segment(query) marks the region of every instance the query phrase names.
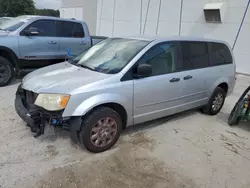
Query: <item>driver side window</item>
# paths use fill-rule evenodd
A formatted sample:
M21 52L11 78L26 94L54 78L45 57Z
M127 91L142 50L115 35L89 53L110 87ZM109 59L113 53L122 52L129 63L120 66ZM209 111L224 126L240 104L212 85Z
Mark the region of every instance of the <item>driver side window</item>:
M145 54L140 61L141 62L151 65L152 69L152 75L150 76L156 76L171 73L176 71L176 61L177 59L176 46L174 42L168 42L166 43L162 43L157 45L153 47L147 52Z
M36 21L32 23L23 30L31 30L32 28L36 28L38 30L39 34L36 36L45 37L56 37L56 24L54 20L40 20ZM23 36L22 32L21 35L22 36Z

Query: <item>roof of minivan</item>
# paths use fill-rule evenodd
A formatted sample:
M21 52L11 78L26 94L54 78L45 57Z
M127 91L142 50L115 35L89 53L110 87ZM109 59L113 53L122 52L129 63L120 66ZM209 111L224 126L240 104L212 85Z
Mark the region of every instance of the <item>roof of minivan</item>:
M216 39L212 39L200 37L188 36L171 36L167 37L157 36L136 36L132 37L126 37L128 38L140 40L153 41L159 42L166 41L196 41L215 42L222 43L227 45L229 44L225 41Z

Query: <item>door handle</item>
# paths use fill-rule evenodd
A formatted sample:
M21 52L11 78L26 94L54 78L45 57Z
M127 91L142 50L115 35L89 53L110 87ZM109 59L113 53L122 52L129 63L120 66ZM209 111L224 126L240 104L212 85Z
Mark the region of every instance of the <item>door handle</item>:
M187 80L194 78L190 75L187 76L182 79Z
M173 78L169 81L172 83L175 82L179 82L180 80L180 78Z
M86 43L82 41L81 40L80 45L86 45Z
M48 41L49 44L57 44L57 42L55 41Z

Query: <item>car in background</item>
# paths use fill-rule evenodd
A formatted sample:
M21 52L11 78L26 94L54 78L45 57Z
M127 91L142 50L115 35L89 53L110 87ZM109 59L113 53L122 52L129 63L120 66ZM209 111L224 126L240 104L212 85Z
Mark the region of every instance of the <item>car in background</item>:
M11 19L7 19L0 24L0 86L4 86L8 85L16 74L20 74L22 72L29 71L49 65L65 61L69 52L74 57L86 50L95 44L108 37L94 37L90 36L87 24L81 21L57 18L53 17L25 15L26 16L21 16Z
M10 20L14 18L12 17L0 17L0 24L8 20Z

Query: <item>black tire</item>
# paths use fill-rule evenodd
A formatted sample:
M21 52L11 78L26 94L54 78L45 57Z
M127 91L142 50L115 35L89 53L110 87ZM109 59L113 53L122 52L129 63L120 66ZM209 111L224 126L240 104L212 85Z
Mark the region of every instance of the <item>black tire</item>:
M86 149L91 152L96 153L104 152L114 146L118 140L122 131L122 120L120 116L117 112L110 108L106 107L100 107L94 110L83 119L80 132L79 133L79 138L81 145L85 146ZM112 140L105 146L100 146L98 147L92 143L91 139L94 126L96 126L98 122L103 120L104 118L108 118L112 119L113 123L115 120L116 126L116 132L113 136ZM102 133L97 133L100 134Z
M208 104L202 109L202 112L208 115L217 115L221 110L224 104L226 96L226 93L223 88L217 87L214 91L212 95L209 100ZM223 98L223 100L219 108L215 109L213 107L215 99L218 95L221 95Z
M243 105L244 101L243 99L241 102L237 102L233 109L232 110L229 117L228 121L228 125L231 126L238 125L241 119L240 114L241 106Z
M5 58L0 56L0 87L6 86L10 84L13 79L15 74L14 69L11 63L8 59Z

